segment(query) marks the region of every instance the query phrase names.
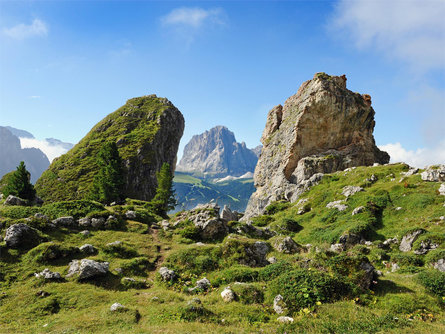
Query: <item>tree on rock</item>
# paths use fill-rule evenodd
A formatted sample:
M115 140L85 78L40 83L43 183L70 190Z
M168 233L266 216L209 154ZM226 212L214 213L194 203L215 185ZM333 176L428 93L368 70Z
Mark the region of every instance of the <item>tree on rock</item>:
M27 200L31 201L35 199L36 192L33 185L30 182L30 174L27 170L24 161L21 161L19 165L15 171L8 177L7 183L2 192L6 196L13 195L21 198Z
M173 177L174 177L169 164L165 162L157 174L157 180L158 184L155 196L150 203L152 208L155 213L161 216L166 216L168 211L174 208L177 202L175 197L175 193L173 187Z
M93 199L103 203L109 203L120 200L122 195L122 191L124 183L123 178L123 171L122 160L119 154L117 146L115 142L106 142L97 154L97 163L99 167L99 171L94 178L90 197Z

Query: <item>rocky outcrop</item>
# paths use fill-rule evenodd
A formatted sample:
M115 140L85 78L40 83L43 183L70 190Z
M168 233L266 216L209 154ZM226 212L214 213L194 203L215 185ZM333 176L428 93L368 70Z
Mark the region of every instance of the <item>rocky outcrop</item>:
M23 223L19 223L12 225L6 229L5 238L6 246L10 248L27 248L25 249L31 248L37 245L40 241L40 237L37 230Z
M374 113L369 95L361 95L346 89L346 76L331 76L318 72L313 79L302 84L297 93L286 100L285 104L276 106L269 112L261 140L263 147L254 175L256 191L250 198L244 219L263 213L265 207L272 202L283 199L293 202L308 188L306 181L316 174L330 173L354 166L382 164L389 162L389 154L378 149L373 138L374 120Z
M4 205L15 206L23 206L27 205L27 201L20 198L9 194L4 203Z
M426 170L421 173L421 179L425 181L436 182L441 182L445 181L445 165L437 165L435 166L430 166L425 169Z
M73 260L69 265L68 273L66 277L71 277L73 276L80 280L90 279L95 277L102 276L106 275L109 270L109 262L98 262L93 260L85 259L80 260Z
M47 157L40 149L34 148L24 148L22 149L20 141L18 137L12 133L8 127L0 127L0 177L7 173L14 171L21 161L24 161L27 169L31 175L31 182L34 183L44 170L48 167L50 163Z
M39 195L46 201L70 200L84 198L88 196L93 179L99 168L96 162L96 155L105 142L115 141L124 165L124 188L122 198L127 197L144 200L151 200L155 193L157 186L156 174L160 169L163 163L169 163L173 171L176 164L177 149L184 129L184 118L178 109L166 98L159 98L155 95L149 95L128 100L126 104L100 121L79 143L68 152L53 161L48 170L43 173L36 184L36 189Z
M419 229L406 234L402 239L401 244L400 242L399 250L403 252L407 252L411 250L413 244L420 235L425 232L424 230L420 229Z
M195 135L184 148L183 157L177 167L177 171L204 173L213 177L240 176L248 172L253 172L255 168L258 158L255 152L247 148L245 142L237 143L234 134L223 126L217 126L199 135Z

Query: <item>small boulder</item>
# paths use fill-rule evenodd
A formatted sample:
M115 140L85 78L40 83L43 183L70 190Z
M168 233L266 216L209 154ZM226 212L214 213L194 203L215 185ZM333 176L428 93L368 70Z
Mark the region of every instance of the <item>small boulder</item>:
M285 316L281 316L277 318L277 321L281 323L287 324L295 322L293 321L295 320L291 317Z
M81 227L90 227L92 224L92 220L90 218L86 217L82 218L78 220L78 225Z
M421 176L422 180L426 181L435 182L441 182L445 181L445 165L439 165L437 166L429 166L425 171L421 173Z
M445 196L445 183L441 184L441 185L438 190L439 191L439 195Z
M137 218L136 212L131 210L128 210L125 214L126 219L128 219L133 220Z
M100 218L92 218L91 221L91 226L98 229L103 228L105 224L105 219L102 217L98 217Z
M403 237L399 247L399 250L403 252L407 252L411 250L412 246L412 245L418 237L420 235L425 232L423 231L425 230L419 230L421 229L414 231L407 234Z
M220 218L228 222L231 221L237 221L238 219L238 214L234 212L233 213L227 205L224 205L224 207L221 213Z
M27 201L18 197L11 195L9 195L6 199L4 203L4 205L15 206L23 206L27 205Z
M352 216L356 215L360 213L364 212L365 208L364 206L360 206L356 208L352 211Z
M36 213L34 216L35 218L40 219L45 221L49 221L49 219L47 215L40 213Z
M287 254L292 254L300 251L301 247L290 237L288 236L283 238L281 237L277 237L277 238L273 244L274 249L278 251L279 252Z
M344 251L345 247L344 244L340 243L336 243L338 244L332 244L330 247L330 251L334 252L339 253L343 251Z
M70 277L75 276L80 280L88 279L93 278L99 276L103 276L107 274L109 269L109 262L98 262L93 260L85 259L80 260L74 260L70 262L69 266L68 273L65 277Z
M45 268L42 272L33 274L38 278L42 278L46 280L60 280L61 278L61 274L57 272L53 272L51 271L47 268Z
M23 223L19 223L12 225L6 229L5 238L4 238L7 247L16 249L21 248L31 248L37 245L40 241L39 234L37 230Z
M52 221L53 224L58 227L64 227L71 228L76 227L76 222L72 216L68 216L64 217L60 217Z
M274 311L278 314L282 314L286 312L287 308L285 301L284 303L284 298L280 294L276 296L275 297L273 301L273 307Z
M90 255L96 254L98 250L92 245L90 244L85 244L81 246L80 245L79 249L82 253Z
M419 248L414 250L414 254L419 255L423 255L427 253L431 250L433 250L439 247L440 246L429 239L425 239L427 240L422 240L419 246Z
M235 300L236 298L236 296L232 289L230 287L226 287L221 293L221 296L224 302L230 302Z
M176 273L172 270L171 270L166 267L162 267L159 269L159 273L162 279L162 280L167 281L172 281L177 277Z
M345 204L343 204L343 200L339 200L337 201L329 202L326 206L326 208L334 208L338 210L339 211L345 211L347 209L347 205Z
M348 198L349 197L353 195L358 192L364 191L365 190L361 187L357 186L346 186L343 188L342 195L343 195Z
M277 258L273 256L271 257L270 257L266 260L271 264L277 263Z
M205 291L209 288L211 284L209 280L207 278L203 278L203 279L197 281L196 283L196 287Z
M127 309L126 308L126 307L119 303L115 303L111 305L110 310L112 312L123 310Z
M78 233L85 237L87 237L91 234L89 230L84 230Z
M433 267L438 270L442 272L445 272L445 259L443 258L441 259L440 259L436 262L432 263Z
M362 239L364 243L364 241L362 237L358 234L350 232L348 232L344 234L339 238L339 243L343 244L346 247L344 248L348 248L360 243L361 243Z

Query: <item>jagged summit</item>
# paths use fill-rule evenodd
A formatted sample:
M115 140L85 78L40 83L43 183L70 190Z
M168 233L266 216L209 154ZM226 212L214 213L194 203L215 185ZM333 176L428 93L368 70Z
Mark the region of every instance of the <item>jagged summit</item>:
M346 89L346 76L330 76L324 73L316 73L314 78L303 83L296 94L288 98L283 105L276 106L269 112L265 128L261 138L263 147L254 175L256 191L251 197L246 212L246 219L254 215L262 213L265 207L273 201L284 199L294 202L309 185L311 177L318 173L328 173L354 166L369 165L376 163L387 163L390 155L379 150L375 144L373 130L375 125L374 116L375 112L371 106L371 97L366 94L362 95Z
M183 156L177 167L177 171L200 173L215 177L236 176L240 176L248 172L253 172L258 159L255 153L251 150L247 148L245 142L239 143L236 141L234 133L224 126L217 126L201 134L193 136L189 143L185 146Z

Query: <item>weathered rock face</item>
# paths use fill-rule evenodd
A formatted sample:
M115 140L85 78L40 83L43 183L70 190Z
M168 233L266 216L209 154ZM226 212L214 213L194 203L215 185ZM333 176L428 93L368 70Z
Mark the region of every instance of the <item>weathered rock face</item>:
M234 133L230 131L224 126L217 126L199 135L193 136L189 143L185 146L183 156L177 167L177 171L204 173L216 177L224 177L229 175L236 176L240 176L248 172L253 172L255 168L258 158L256 152L247 148L244 142L240 143L236 142Z
M68 273L65 277L70 277L75 276L79 280L90 279L99 276L103 276L107 274L109 269L109 262L98 262L93 260L85 259L81 260L74 260L70 262L69 266Z
M31 248L35 246L39 243L40 239L39 235L37 230L23 223L20 223L12 225L6 229L5 238L6 246L10 248Z
M123 196L143 200L150 200L154 196L157 185L156 174L160 169L163 163L169 163L173 171L176 164L176 156L179 142L184 130L184 118L178 109L169 101L165 98L159 98L152 95L129 99L126 104L103 119L73 148L69 152L54 160L48 170L44 172L36 184L36 189L39 195L46 201L52 201L69 200L87 197L93 179L99 168L95 160L98 152L105 142L115 141L124 162L124 192Z
M261 140L263 147L254 175L256 191L250 198L244 219L261 214L266 206L273 201L284 199L294 201L308 188L307 181L317 173L330 173L350 167L378 163L383 164L389 162L389 155L376 147L372 132L375 124L374 114L369 95L361 95L346 89L346 77L329 76L323 73L317 73L313 79L302 84L297 93L286 100L285 104L276 106L269 112L266 125Z

